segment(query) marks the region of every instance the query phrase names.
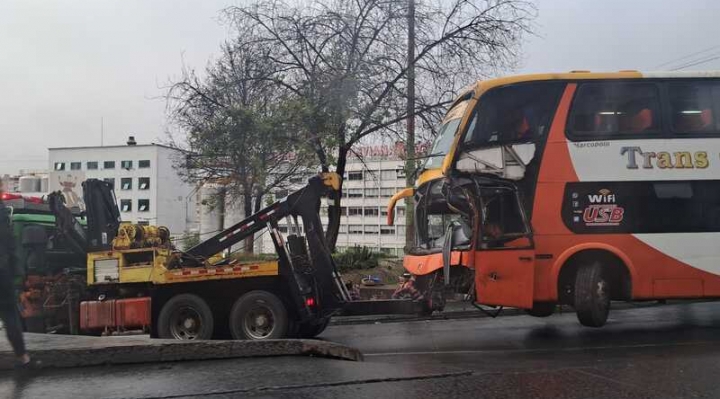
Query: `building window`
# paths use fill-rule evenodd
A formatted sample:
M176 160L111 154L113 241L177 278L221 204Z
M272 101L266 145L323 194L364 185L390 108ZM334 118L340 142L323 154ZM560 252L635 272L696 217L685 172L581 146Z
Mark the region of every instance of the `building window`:
M149 211L150 206L150 202L149 199L139 199L138 202L138 211L145 212Z
M379 191L379 189L377 188L366 188L364 193L365 195L365 197L374 198L378 197Z
M287 234L288 230L288 229L287 225L279 225L278 227L278 231L282 233Z
M396 209L396 215L399 216L405 216L405 207L398 206Z
M395 189L391 188L382 188L380 192L381 193L381 197L385 198L389 198L393 196L395 193Z
M363 194L363 189L361 188L351 188L347 189L347 197L350 198L362 198Z
M388 214L387 208L384 207L380 209L380 215L383 216L387 216Z
M56 162L54 166L54 170L58 171L62 171L65 170L65 163L63 162Z
M70 165L70 169L73 170L81 170L81 162L71 162Z
M356 171L354 172L348 172L348 180L362 180L363 178L363 172L361 171Z
M114 187L115 179L113 178L104 178L103 181L104 181L111 184L114 189Z
M348 216L362 216L363 212L363 208L361 207L349 207L348 210Z
M363 232L363 226L361 225L352 225L352 224L348 226L348 233L351 234L362 234Z
M395 235L395 228L387 227L382 227L381 230L380 234L383 235Z
M115 167L115 161L104 161L103 165L103 169L114 169Z
M379 234L380 227L376 225L365 225L364 228L364 233L366 234L370 234L375 235Z
M133 161L131 160L123 160L125 161L121 161L121 168L129 170L130 169L132 169L133 165Z
M399 179L405 179L406 177L405 170L403 169L397 169L396 172L396 177Z
M132 178L121 178L121 190L131 190L132 188Z
M368 207L364 208L364 215L367 216L378 216L379 214L379 209L375 207Z
M86 165L87 170L97 170L98 168L98 162L94 161L92 162L87 162Z
M150 182L150 178L148 177L142 177L138 179L138 186L139 190L148 190L149 188Z
M382 181L387 181L394 180L398 177L397 176L396 170L382 170L380 174L380 175Z
M347 216L347 208L345 206L341 206L340 208L340 212L341 216Z
M138 167L141 168L149 168L150 166L150 160L139 160L138 163Z
M340 225L339 228L339 233L342 234L347 234L348 232L348 226L346 225Z
M128 199L122 199L120 202L121 211L124 212L131 212L132 210L132 201Z
M149 221L145 220L146 221L138 221L137 224L143 226L148 226L150 225Z

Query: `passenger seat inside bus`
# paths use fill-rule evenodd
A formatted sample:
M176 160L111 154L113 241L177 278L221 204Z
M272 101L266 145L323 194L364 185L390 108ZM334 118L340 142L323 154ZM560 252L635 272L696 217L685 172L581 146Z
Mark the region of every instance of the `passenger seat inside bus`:
M648 108L644 108L634 114L622 114L619 118L619 131L640 132L653 128L653 112Z
M681 132L691 132L711 130L713 129L713 115L711 109L704 109L700 111L683 111L676 114L673 123L674 130Z

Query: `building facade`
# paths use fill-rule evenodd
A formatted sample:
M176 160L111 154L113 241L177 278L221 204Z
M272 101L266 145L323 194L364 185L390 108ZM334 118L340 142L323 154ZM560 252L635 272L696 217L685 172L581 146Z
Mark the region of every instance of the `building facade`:
M336 245L337 250L342 251L355 246L364 246L378 252L382 252L394 256L402 256L404 252L406 225L405 214L407 210L403 199L397 202L393 227L387 225L387 206L390 199L395 193L406 187L406 181L403 156L405 151L402 146L381 146L360 147L356 151L362 158L355 156L349 158L343 178L343 197L341 201L341 221L338 239ZM277 190L274 194L274 198L282 198L290 192L303 186L311 174L293 177L287 190ZM274 252L271 240L265 233L262 239L262 252ZM285 219L279 222L280 231L287 234L292 229ZM323 222L327 222L327 202L321 204L321 215ZM428 144L418 145L418 153L426 152Z
M166 226L174 237L197 231L196 188L183 180L177 171L176 164L181 154L175 149L157 144L138 145L132 136L124 146L106 146L49 148L50 191L61 190L69 206L76 203L82 207L82 181L90 178L101 179L113 183L122 219L127 222Z

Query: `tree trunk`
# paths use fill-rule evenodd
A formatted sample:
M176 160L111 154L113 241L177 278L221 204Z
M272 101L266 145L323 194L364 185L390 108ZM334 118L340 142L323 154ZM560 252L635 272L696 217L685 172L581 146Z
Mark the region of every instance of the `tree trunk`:
M262 208L262 203L263 195L261 191L262 190L257 190L255 197L254 209L254 213L255 213L259 212ZM254 245L254 240L253 242L253 247Z
M348 153L348 148L341 147L339 150L337 162L336 173L341 176L340 183L340 189L338 192L338 196L334 203L328 206L328 226L326 232L326 241L331 251L334 251L336 247L336 243L338 238L341 219L341 208L342 188L344 181L342 177L345 171Z
M253 212L252 194L245 189L246 193L243 196L243 200L244 218L249 217ZM254 244L254 235L251 235L244 240L244 252L248 254L253 254Z

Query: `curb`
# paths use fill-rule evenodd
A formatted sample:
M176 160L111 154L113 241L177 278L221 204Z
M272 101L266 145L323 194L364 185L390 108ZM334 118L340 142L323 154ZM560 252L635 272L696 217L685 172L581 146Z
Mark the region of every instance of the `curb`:
M29 350L34 358L40 360L43 368L64 368L119 364L145 363L237 358L280 356L313 356L355 361L363 361L363 355L359 350L336 343L316 340L278 340L256 341L208 341L186 342L170 340L150 340L147 344L112 345L103 347L96 342L91 345L80 345L70 348L65 347ZM12 370L15 358L12 352L2 351L0 355L0 370ZM94 338L101 340L106 338Z

